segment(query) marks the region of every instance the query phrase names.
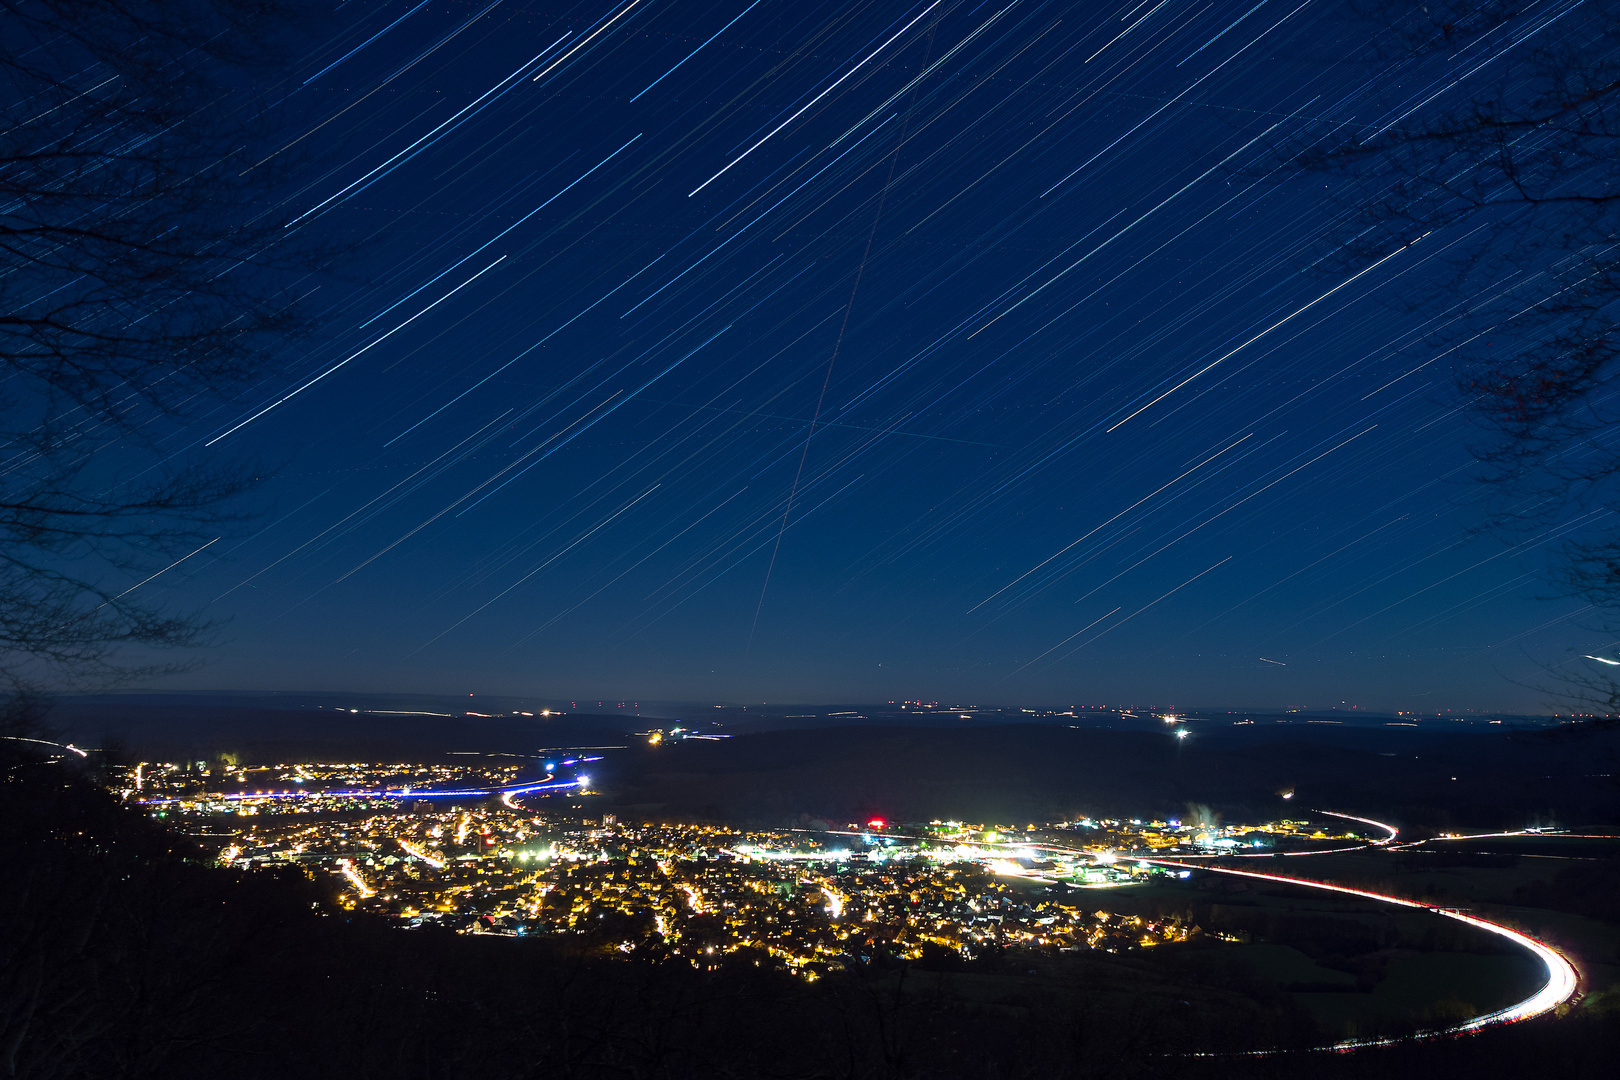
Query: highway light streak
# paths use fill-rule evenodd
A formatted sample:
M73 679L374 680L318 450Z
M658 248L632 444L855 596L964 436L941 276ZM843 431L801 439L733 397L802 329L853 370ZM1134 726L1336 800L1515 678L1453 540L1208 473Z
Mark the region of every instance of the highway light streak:
M1317 810L1312 812L1328 816L1337 817L1373 826L1388 833L1384 839L1371 841L1367 843L1338 848L1275 852L1230 852L1212 853L1211 857L1246 857L1250 858L1271 857L1277 853L1285 856L1322 855L1353 852L1392 844L1398 835L1398 828L1375 820L1337 812ZM1282 797L1292 798L1291 793Z
M21 736L0 736L10 741L23 742L55 747L69 751L83 758L88 756L87 752L70 744L57 743L53 741Z
M1404 850L1421 847L1427 843L1449 841L1485 839L1532 837L1540 839L1556 838L1613 840L1618 837L1614 834L1595 834L1573 833L1530 828L1530 829L1472 834L1444 834L1429 838L1396 845L1398 849Z
M343 876L348 879L360 895L361 899L365 899L375 895L375 890L370 887L351 863L346 860L340 860L338 865Z
M1195 869L1337 893L1434 913L1494 934L1527 950L1543 964L1547 973L1546 983L1533 995L1516 1004L1438 1030L1419 1032L1418 1038L1465 1034L1491 1025L1521 1021L1548 1013L1571 999L1578 989L1578 975L1572 964L1554 948L1524 933L1501 924L1438 906L1391 895L1309 879L1182 862L1178 860L1144 859L1151 865ZM1391 1044L1389 1039L1349 1039L1331 1045L1329 1049L1344 1051Z
M1552 946L1505 925L1432 904L1334 883L1193 862L1131 855L1141 867L1165 867L1205 871L1320 890L1433 913L1462 922L1502 938L1530 952L1545 967L1547 979L1535 994L1513 1005L1436 1030L1419 1032L1417 1038L1459 1035L1497 1024L1521 1021L1543 1015L1570 1000L1578 990L1578 976L1572 964ZM979 840L980 846L1088 856L1100 867L1117 863L1118 854L1053 845L1003 841ZM1370 825L1386 831L1386 838L1356 847L1284 854L1329 854L1392 844L1399 832L1395 827L1375 820L1339 812L1315 811L1321 814ZM1345 1051L1393 1044L1391 1039L1351 1039L1331 1044L1327 1049ZM1010 861L995 864L996 872L1038 877L1049 875L1028 871ZM870 834L879 839L890 838L883 834ZM892 839L915 839L896 835Z
M1372 846L1383 846L1391 843L1397 838L1399 831L1397 827L1375 820L1338 812L1317 810L1316 813L1369 825L1384 831L1388 834L1385 839L1373 842Z
M442 869L448 864L445 860L437 858L429 854L423 849L402 838L398 838L397 841L400 847L408 853L436 869Z

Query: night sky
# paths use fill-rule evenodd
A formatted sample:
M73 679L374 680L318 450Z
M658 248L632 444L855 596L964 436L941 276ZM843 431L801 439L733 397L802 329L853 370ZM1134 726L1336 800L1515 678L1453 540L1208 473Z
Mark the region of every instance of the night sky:
M628 4L350 0L304 42L294 70L263 94L304 172L282 209L299 232L363 244L307 297L323 329L289 348L282 370L173 437L173 449L257 457L280 466L256 497L260 516L151 584L227 623L223 648L168 688L345 689L746 702L930 699L1022 704L1133 703L1539 710L1547 697L1523 684L1604 644L1542 577L1549 537L1478 536L1471 427L1429 314L1400 303L1444 264L1447 236L1355 261L1340 250L1361 225L1348 181L1284 167L1300 148L1404 123L1498 77L1536 23L1489 35L1464 56L1379 60L1380 25L1327 0L1145 0L1139 4L634 0ZM1564 30L1600 14L1557 0L1538 6Z

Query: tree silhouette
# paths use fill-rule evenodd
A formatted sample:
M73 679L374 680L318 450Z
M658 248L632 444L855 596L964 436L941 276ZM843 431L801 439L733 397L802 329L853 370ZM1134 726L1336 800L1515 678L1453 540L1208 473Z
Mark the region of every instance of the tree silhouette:
M218 535L232 516L230 501L255 480L245 463L198 457L176 438L181 423L262 375L277 345L306 325L293 298L302 276L320 263L316 246L283 224L275 201L287 154L262 163L278 127L258 88L276 78L278 47L298 0L0 0L0 692L131 674L126 647L195 645L210 635L205 621L170 609L139 584Z
M1332 132L1296 156L1299 166L1347 180L1354 209L1342 250L1353 260L1421 240L1431 265L1444 268L1422 285L1408 285L1402 303L1425 320L1433 361L1447 361L1480 434L1474 449L1489 488L1487 524L1510 530L1545 530L1556 523L1566 537L1552 575L1563 592L1589 601L1608 625L1620 605L1620 327L1620 2L1596 0L1584 4L1512 2L1361 5L1360 15L1379 24L1376 52L1383 68L1430 87L1368 129ZM1562 683L1566 693L1620 709L1620 685L1600 674L1575 674Z

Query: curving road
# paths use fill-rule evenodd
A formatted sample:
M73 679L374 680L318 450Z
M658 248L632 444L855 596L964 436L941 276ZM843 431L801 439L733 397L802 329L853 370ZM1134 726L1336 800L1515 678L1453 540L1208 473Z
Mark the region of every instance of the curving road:
M1184 858L1162 859L1131 854L1122 856L1142 864L1209 872L1279 883L1362 898L1388 904L1427 911L1491 933L1530 953L1545 969L1547 978L1536 993L1516 1004L1436 1030L1419 1032L1418 1039L1464 1034L1493 1025L1516 1022L1544 1015L1570 1001L1578 992L1579 978L1574 965L1552 945L1505 925L1454 910L1401 897L1306 878L1238 869ZM1281 853L1287 855L1322 855L1371 849L1413 846L1395 844L1399 829L1387 823L1342 812L1316 810L1310 812L1352 821L1383 830L1385 837L1350 847ZM1088 857L1101 866L1110 862L1095 852L1054 845L1009 842L989 843L980 842L980 846L1018 848ZM1340 1051L1390 1045L1395 1039L1349 1039L1324 1048ZM1257 857L1246 853L1229 853L1241 857ZM1276 853L1266 852L1257 856L1270 858Z
M1578 974L1570 961L1550 945L1513 928L1458 911L1387 894L1287 875L1271 874L1176 860L1141 859L1153 865L1194 869L1327 891L1430 912L1455 920L1496 935L1526 950L1544 966L1548 978L1537 992L1519 1003L1438 1030L1419 1033L1419 1038L1468 1033L1490 1025L1521 1021L1551 1012L1574 997L1578 988ZM1390 1044L1393 1040L1352 1040L1333 1044L1329 1049L1346 1050Z

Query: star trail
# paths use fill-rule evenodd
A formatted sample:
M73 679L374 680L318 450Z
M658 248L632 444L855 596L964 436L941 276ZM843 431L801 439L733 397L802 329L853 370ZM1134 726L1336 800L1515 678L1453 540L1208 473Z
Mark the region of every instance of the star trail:
M1404 6L1358 12L1324 0L752 2L351 0L296 42L294 61L255 100L277 132L263 160L302 162L274 207L286 237L331 237L349 252L302 287L320 330L284 346L272 374L160 436L173 454L240 455L272 465L250 526L196 550L158 579L230 628L217 660L169 685L489 692L705 700L862 700L925 696L1035 703L1118 700L1311 706L1537 708L1529 675L1613 648L1582 622L1587 605L1550 597L1541 567L1559 537L1612 516L1600 508L1510 541L1475 530L1474 431L1454 381L1445 332L1480 294L1442 311L1402 303L1433 284L1480 223L1395 239L1368 232L1355 176L1295 167L1300 156L1379 136L1507 78L1549 35L1597 32L1607 9L1575 0L1544 0L1455 50L1393 49L1398 34L1437 33Z

